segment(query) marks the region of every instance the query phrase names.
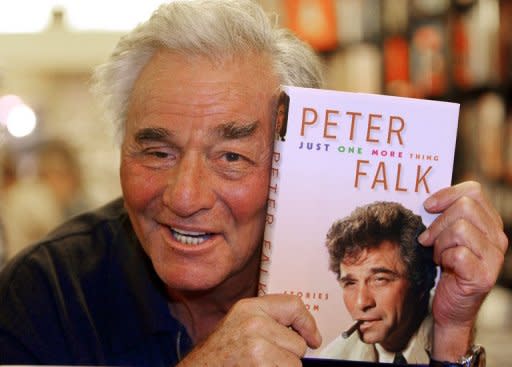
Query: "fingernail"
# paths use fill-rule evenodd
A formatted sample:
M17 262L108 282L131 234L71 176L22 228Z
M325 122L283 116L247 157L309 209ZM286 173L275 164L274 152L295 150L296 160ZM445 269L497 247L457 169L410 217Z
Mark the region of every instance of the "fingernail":
M426 244L426 242L429 238L429 236L430 234L428 229L427 229L421 233L418 237L418 241L422 244Z
M431 196L425 200L424 202L424 206L427 210L428 209L435 207L437 205L437 201L435 197Z

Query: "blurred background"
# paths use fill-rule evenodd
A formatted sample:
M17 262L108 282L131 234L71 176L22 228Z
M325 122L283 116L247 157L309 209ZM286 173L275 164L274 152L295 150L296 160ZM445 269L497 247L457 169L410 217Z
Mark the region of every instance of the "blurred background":
M160 1L1 0L0 5L0 218L0 264L26 244L33 242L69 216L105 203L120 194L118 175L119 154L110 123L103 118L89 91L89 80L92 69L107 58L121 35L148 17ZM471 179L481 181L504 220L509 239L512 232L512 0L258 0L267 11L275 14L277 23L293 30L319 53L325 65L326 87L330 89L388 94L458 102L461 106L453 183ZM512 340L512 250L510 250L498 285L483 305L476 338L488 348L488 366L511 365L512 351L508 346Z

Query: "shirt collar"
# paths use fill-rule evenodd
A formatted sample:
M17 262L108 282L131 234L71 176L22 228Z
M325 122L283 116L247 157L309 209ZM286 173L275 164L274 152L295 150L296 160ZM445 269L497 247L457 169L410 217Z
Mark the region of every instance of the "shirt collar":
M424 363L428 358L431 349L432 325L432 316L428 315L422 323L417 332L413 335L405 349L401 352L409 364ZM379 344L374 344L378 354L378 362L392 363L394 358L395 354L387 351Z

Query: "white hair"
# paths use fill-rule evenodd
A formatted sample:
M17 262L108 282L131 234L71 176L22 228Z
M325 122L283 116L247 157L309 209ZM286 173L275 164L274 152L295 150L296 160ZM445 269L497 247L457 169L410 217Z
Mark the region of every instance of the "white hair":
M229 55L242 55L253 52L271 55L274 70L282 85L289 85L316 88L322 85L321 65L317 56L311 48L286 29L277 27L258 4L251 0L178 0L161 5L147 21L137 26L134 30L122 37L108 61L96 69L93 78L93 90L104 105L108 119L113 121L119 137L123 136L128 104L135 81L156 50L164 48L183 55L197 55L219 60Z

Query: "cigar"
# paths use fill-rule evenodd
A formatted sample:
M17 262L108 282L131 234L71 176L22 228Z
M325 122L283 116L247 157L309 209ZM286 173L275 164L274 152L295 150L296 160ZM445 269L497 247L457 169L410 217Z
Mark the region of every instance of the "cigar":
M341 333L342 337L345 339L351 336L358 328L362 323L364 321L360 320L357 320L351 327Z

